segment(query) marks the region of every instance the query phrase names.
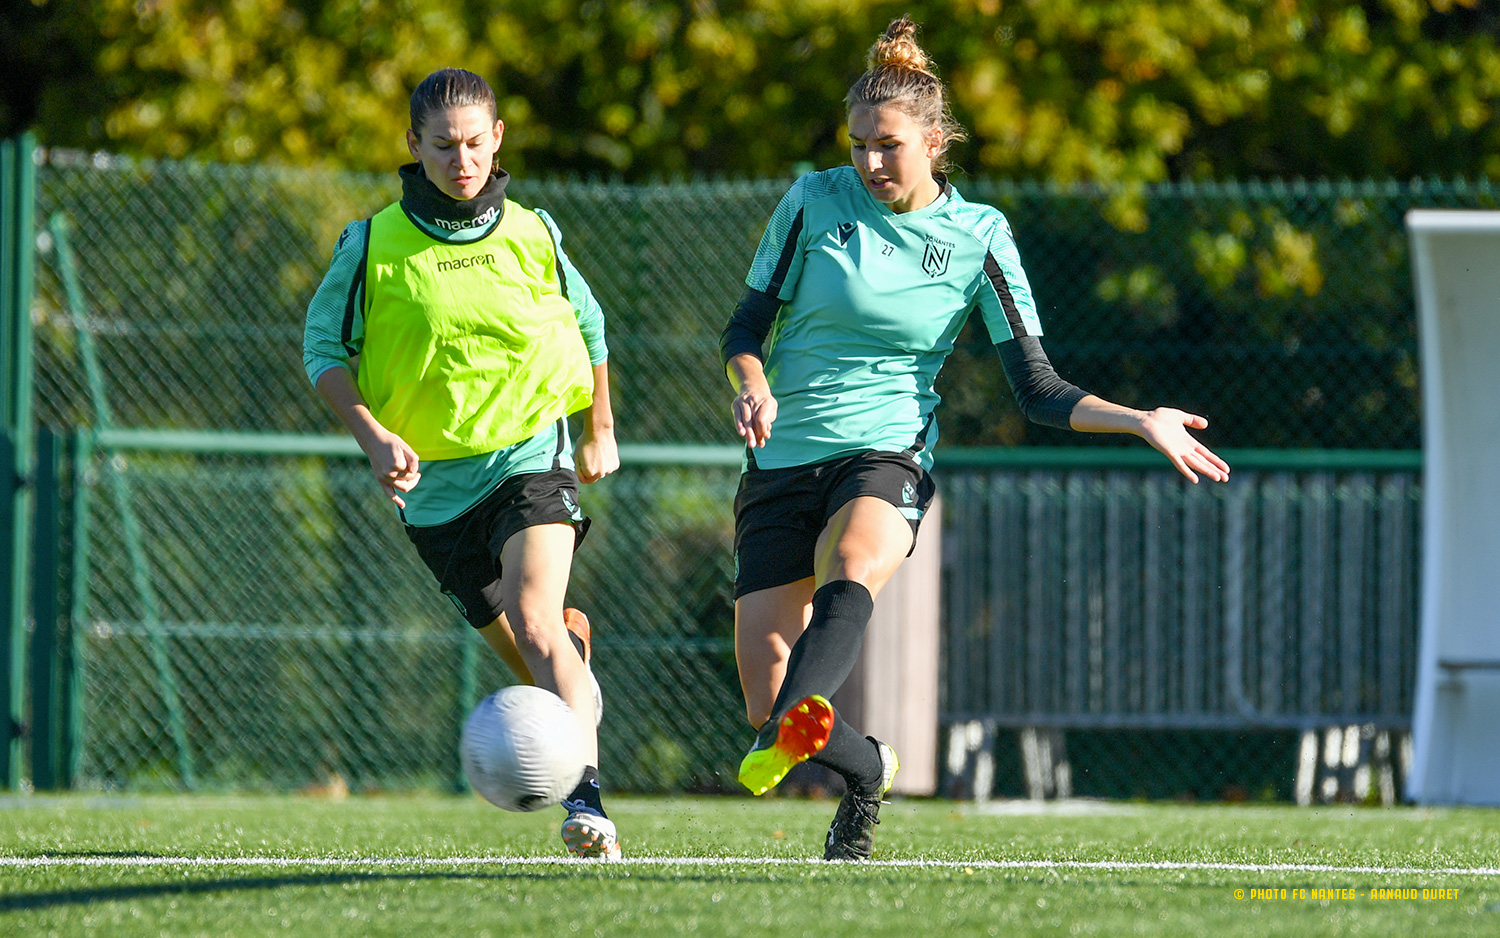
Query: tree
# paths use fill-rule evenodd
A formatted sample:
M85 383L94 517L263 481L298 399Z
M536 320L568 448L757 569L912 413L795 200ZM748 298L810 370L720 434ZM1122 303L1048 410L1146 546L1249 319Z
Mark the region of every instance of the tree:
M644 179L663 175L780 176L803 159L829 165L844 160L842 97L862 67L864 51L890 18L908 10L926 26L922 38L952 88L955 110L974 138L955 155L974 174L1059 180L1145 181L1234 176L1333 176L1500 175L1500 10L1473 0L1052 0L897 3L880 0L616 0L235 0L87 0L67 8L51 0L5 14L17 49L33 50L7 78L5 119L10 133L33 120L46 143L160 156L385 169L406 158L401 140L408 92L431 69L458 63L492 79L508 129L506 160L514 169Z

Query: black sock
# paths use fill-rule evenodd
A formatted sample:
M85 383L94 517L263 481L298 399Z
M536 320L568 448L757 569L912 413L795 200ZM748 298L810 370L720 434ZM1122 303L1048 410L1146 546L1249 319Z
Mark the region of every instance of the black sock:
M839 580L827 583L815 592L812 599L812 615L808 626L793 647L789 657L786 674L772 709L771 718L761 730L757 746L768 746L774 743L780 719L796 703L815 693L830 699L851 673L860 651L866 627L873 612L873 599L867 588L855 581Z
M827 767L840 774L850 788L865 793L875 793L883 779L884 769L877 746L868 738L861 735L836 714L834 726L827 743L823 749L809 760Z
M603 817L607 817L602 805L598 767L589 765L585 767L583 775L575 789L563 801L563 807L571 812L580 803L589 811Z

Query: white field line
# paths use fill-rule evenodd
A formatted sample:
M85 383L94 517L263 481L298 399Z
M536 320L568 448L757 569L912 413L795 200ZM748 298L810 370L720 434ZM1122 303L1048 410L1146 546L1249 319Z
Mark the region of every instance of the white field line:
M0 870L81 867L125 867L314 868L325 869L400 868L436 869L493 866L609 866L704 867L767 866L828 868L829 864L823 860L767 857L634 857L617 861L581 861L572 857L472 856L448 857L289 857L267 856L228 857L102 856L0 857ZM1049 871L1086 870L1115 872L1136 871L1205 871L1251 873L1307 873L1382 876L1394 875L1500 877L1500 867L1398 867L1287 863L1247 863L1012 860L942 860L898 859L840 863L839 867Z

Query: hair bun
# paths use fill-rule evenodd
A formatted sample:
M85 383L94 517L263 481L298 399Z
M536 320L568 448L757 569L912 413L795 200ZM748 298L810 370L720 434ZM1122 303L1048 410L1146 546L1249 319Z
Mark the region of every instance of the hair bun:
M891 22L883 34L870 49L867 58L868 68L852 85L845 97L846 114L856 107L895 107L914 120L924 133L939 132L941 141L937 154L933 159L933 168L939 172L947 169L946 153L949 144L966 138L964 131L951 114L942 82L933 72L931 60L914 38L918 27L909 17L903 16Z
M885 33L870 49L866 64L871 71L886 68L906 69L932 76L931 60L916 42L917 25L906 15L891 22Z

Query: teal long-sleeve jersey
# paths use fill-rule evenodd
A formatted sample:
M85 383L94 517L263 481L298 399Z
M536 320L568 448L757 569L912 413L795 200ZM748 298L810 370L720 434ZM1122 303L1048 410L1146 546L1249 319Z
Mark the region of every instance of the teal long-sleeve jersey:
M923 468L930 468L937 437L935 380L969 314L978 309L994 343L1041 335L1042 328L1009 223L997 208L968 202L943 179L939 198L920 210L897 214L871 196L852 166L802 175L783 198L766 229L746 281L754 310L741 305L725 334L722 349L725 361L742 352L762 353L760 335L744 322L774 314L764 354L765 373L779 410L769 441L754 453L756 466L769 469L817 463L859 451L911 451ZM1060 381L1063 402L1069 410L1084 393Z
M490 453L454 459L422 461L422 481L404 497L406 508L398 512L403 522L416 526L437 525L457 517L512 475L561 467L572 468L572 442L565 420L531 438ZM315 387L321 374L335 367L349 368L349 361L363 349L365 323L364 312L365 247L369 220L352 221L339 237L327 273L309 304L304 331L303 355L306 374ZM430 208L447 204L414 165L402 168L403 202L412 221L436 242L465 243L488 239L497 228L509 175L502 170L492 177L476 204L497 206L497 213L481 217L481 223L444 224ZM593 366L608 359L604 314L588 285L562 248L562 235L552 218L540 209L533 209L551 232L564 292L572 304Z

